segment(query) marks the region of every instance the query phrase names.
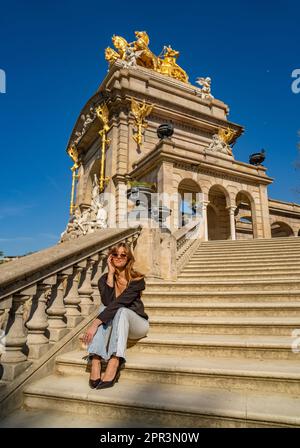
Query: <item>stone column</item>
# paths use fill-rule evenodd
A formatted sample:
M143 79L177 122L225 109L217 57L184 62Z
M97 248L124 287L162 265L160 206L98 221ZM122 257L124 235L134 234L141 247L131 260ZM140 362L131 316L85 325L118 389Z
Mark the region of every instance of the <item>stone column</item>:
M173 212L174 206L178 206L177 201L173 195L174 194L173 183L173 162L163 159L157 173L157 192L161 196L163 193L165 196L161 202L161 203L167 207L171 210L171 214L167 218L165 222L164 227L170 229L173 234L174 228L178 229L178 223L175 224ZM160 142L160 148L162 152L174 152L174 148L175 144L171 139L165 139ZM177 190L175 193L177 194Z
M3 354L6 349L6 345L5 344L6 338L7 324L9 316L9 312L12 306L12 296L8 296L0 301L0 359L1 359L2 352Z
M208 229L207 212L207 206L209 203L209 201L205 200L203 200L202 205L202 215L203 219L204 233L204 241L208 241Z
M84 316L88 316L91 312L94 306L94 303L92 297L93 293L93 289L91 283L91 277L94 264L97 260L96 255L87 259L85 272L84 275L84 279L78 291L81 300L80 301L81 314Z
M112 179L114 183L115 187L115 197L116 219L116 228L128 228L127 209L127 181L125 175L115 174Z
M36 307L31 319L25 324L28 329L28 333L27 344L29 348L28 359L38 359L48 351L49 347L49 340L46 336L45 333L48 327L48 321L46 311L46 303L51 294L52 285L56 285L56 276L52 276L37 284L37 292L33 302L33 307Z
M3 374L1 379L5 381L11 381L28 368L31 363L27 359L24 349L27 338L27 334L23 319L24 305L26 301L31 299L32 296L36 294L36 285L23 290L13 295L8 324L8 331L6 335L4 352L1 357L1 362L3 369Z
M270 221L269 208L268 199L267 186L265 185L260 184L259 187L260 200L261 220L261 224L262 228L260 229L259 227L257 238L271 238L271 228Z
M52 289L54 298L50 306L47 310L49 327L48 327L50 335L50 342L55 342L61 339L64 335L68 333L67 325L65 318L66 310L63 298L64 297L66 282L69 274L61 272L57 274L57 283Z
M66 293L64 300L66 311L67 324L67 328L74 328L83 318L81 314L79 309L80 299L78 291L78 286L80 275L80 273L83 268L81 268L77 265L74 265L72 273L68 277Z
M103 273L103 269L104 259L106 257L105 253L102 252L98 254L98 259L95 263L94 270L94 274L92 278L91 283L93 291L93 303L96 304L100 304L101 301L99 288L98 285L99 280Z
M232 240L236 240L236 235L235 222L234 213L236 209L236 206L229 206L225 208L229 211L230 219L230 228L231 238Z

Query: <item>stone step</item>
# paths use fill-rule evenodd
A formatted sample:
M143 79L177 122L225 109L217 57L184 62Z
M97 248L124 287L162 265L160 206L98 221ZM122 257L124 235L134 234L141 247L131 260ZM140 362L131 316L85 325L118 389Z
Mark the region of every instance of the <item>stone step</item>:
M218 255L207 254L204 256L197 255L199 256L193 255L188 262L201 263L209 262L223 265L222 264L226 261L227 262L248 262L246 261L252 262L256 260L261 263L275 263L278 261L285 262L292 264L299 261L299 253L293 256L289 255L282 255L278 256L277 254L267 256L263 255L248 254L244 253L239 255L230 253L226 254L219 253Z
M249 291L245 290L241 291L221 291L217 292L207 291L178 291L174 290L170 291L150 291L147 287L142 296L144 304L150 304L158 300L162 305L171 303L177 306L177 302L193 304L204 304L209 305L214 302L227 304L229 302L238 304L241 303L250 303L254 305L261 303L270 302L280 306L281 302L287 303L294 302L299 304L300 300L300 290L288 291L270 291L266 290L254 291Z
M200 269L199 271L185 272L181 272L178 276L178 281L185 280L190 280L193 282L194 280L205 281L209 281L213 279L217 280L240 280L240 281L254 278L259 279L264 279L269 281L276 280L280 276L283 280L283 278L299 280L300 278L300 271L278 272L274 271L266 272L246 272L248 271L242 272L204 272L202 273Z
M269 256L276 255L281 256L290 255L288 256L296 255L300 253L300 248L294 248L296 247L288 248L279 248L281 249L271 247L267 249L245 248L228 248L227 250L222 248L218 249L209 248L200 250L199 248L193 255L193 257L204 256L209 256L221 254L224 255L228 254L241 255L245 254L254 255L256 254L262 256Z
M67 376L51 375L43 379L39 380L25 389L25 407L44 410L57 408L61 411L72 412L75 406L78 414L101 417L104 415L111 419L125 420L128 427L135 424L160 422L160 426L173 427L214 427L231 426L235 427L286 426L300 426L300 421L299 411L300 407L300 398L285 397L280 394L264 394L250 393L246 394L242 391L228 391L223 388L215 389L179 385L165 384L149 383L121 380L111 388L102 390L91 390L85 377L81 375Z
M71 412L60 411L59 409L33 409L21 408L5 417L4 419L0 420L0 428L123 428L128 428L126 420L110 419L97 415L92 416L76 413L76 408ZM145 425L135 425L136 428L145 426L150 428L153 427L145 422Z
M269 244L267 243L276 244L288 243L292 244L297 243L298 240L299 242L299 237L295 236L290 236L288 237L280 237L276 238L272 237L268 238L242 239L230 240L232 239L225 239L221 240L221 239L216 240L202 241L199 243L202 245L217 245L217 244L221 245L228 244L228 245L235 244Z
M234 268L238 267L259 268L263 268L267 266L271 268L274 267L288 267L291 269L300 267L300 262L299 257L297 259L289 261L280 259L276 261L276 259L272 260L273 261L267 260L263 261L259 260L247 260L246 258L242 260L238 260L224 261L224 260L217 262L209 259L201 261L197 261L190 259L183 269L188 268L199 268L216 269L220 269L224 267Z
M198 357L218 357L243 358L248 358L264 360L272 359L277 360L290 360L300 362L300 344L295 347L299 352L293 351L293 343L297 345L297 338L293 338L292 335L288 336L244 335L215 335L184 333L157 333L149 331L147 337L141 339L137 342L131 341L130 350L134 353L147 353L156 355L160 354L173 355L179 358L182 356Z
M274 247L283 246L299 246L300 242L299 237L289 237L285 239L274 238L268 239L249 239L233 240L229 239L225 240L219 240L201 241L198 248L205 247L237 247L242 246L246 247L259 246L257 247L264 246L270 246Z
M244 279L243 281L234 279L212 281L212 280L199 281L198 279L192 281L187 279L185 281L181 280L177 280L176 282L163 281L146 281L148 292L173 291L206 291L204 292L213 291L243 291L247 290L256 291L268 291L268 292L281 289L284 294L286 291L300 290L300 279L277 278L273 279L262 279L258 278L254 279Z
M287 251L300 250L300 240L298 237L296 243L294 240L293 244L289 244L285 243L275 245L271 243L267 244L258 244L254 243L250 244L239 243L229 244L221 244L217 245L211 244L206 245L202 243L196 248L195 253L200 253L204 251L226 251L235 250L239 251L241 250L250 251L257 250L257 252L265 251Z
M150 318L158 316L165 317L171 316L194 317L232 317L253 317L257 316L262 317L295 317L300 318L300 301L296 302L284 302L274 303L270 302L258 303L257 302L239 303L234 302L218 303L211 302L207 303L199 303L183 302L179 301L175 303L166 303L143 300L146 312L149 314Z
M121 373L121 379L156 384L174 384L203 387L219 387L231 390L242 390L263 393L273 392L300 396L300 363L296 361L276 360L259 360L243 358L214 358L181 356L180 359L176 356L160 354L146 354L132 353L129 348L126 353L126 364ZM62 375L84 375L89 378L90 366L85 359L86 351L74 351L59 356L56 360L56 373Z
M214 270L210 268L198 268L186 266L180 273L179 278L196 276L205 277L232 277L236 276L239 278L244 276L273 278L278 276L282 277L287 275L291 278L300 278L300 268L290 267L272 267L266 266L263 268L251 268L245 267L233 268L229 267L215 268Z
M167 332L183 334L190 333L199 335L203 334L214 335L224 335L228 334L239 335L266 335L291 336L293 331L300 328L300 317L283 317L279 318L271 317L243 317L237 316L225 317L193 317L171 316L166 317L154 316L150 320L150 327L152 332L169 333Z

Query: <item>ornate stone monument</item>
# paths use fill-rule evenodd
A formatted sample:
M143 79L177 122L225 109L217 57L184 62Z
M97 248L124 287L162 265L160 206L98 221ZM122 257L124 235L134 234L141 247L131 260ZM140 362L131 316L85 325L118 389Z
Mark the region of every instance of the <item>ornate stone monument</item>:
M160 206L172 211L164 222L171 232L185 224L198 213L201 217L202 235L205 240L214 239L266 238L286 234L297 235L299 230L300 210L298 205L268 199L267 187L274 181L267 174L267 168L260 163L254 165L236 160L234 148L245 128L228 120L229 106L213 96L211 90L212 79L208 76L198 77L195 82L202 87L192 85L185 70L177 64L179 53L170 46L164 46L158 57L150 50L150 39L146 31L135 31L135 41L130 42L121 36L112 36L113 47L106 47L105 57L110 67L97 91L87 102L80 113L69 140L67 152L73 155L78 173L73 178L76 188L73 211L61 241L89 233L97 229L129 227L128 214L127 185L129 181L148 182L156 185L156 193L163 196ZM170 136L157 134L158 128L163 125L171 128Z

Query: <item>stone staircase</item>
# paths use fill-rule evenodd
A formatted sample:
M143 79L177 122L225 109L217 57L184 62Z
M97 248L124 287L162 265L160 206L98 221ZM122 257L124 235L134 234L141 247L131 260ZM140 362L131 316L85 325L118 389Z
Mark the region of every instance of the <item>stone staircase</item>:
M289 237L263 240L228 241L211 241L201 243L180 274L177 282L147 281L147 287L143 294L143 300L150 318L151 329L147 337L135 343L129 341L126 366L122 371L119 383L107 390L91 390L88 385L88 367L84 358L86 354L80 346L56 357L55 369L52 374L30 384L24 391L24 408L1 422L1 426L10 426L17 421L19 426L32 426L157 427L253 427L300 426L300 352L292 351L292 343L298 350L297 338L300 333L300 238Z

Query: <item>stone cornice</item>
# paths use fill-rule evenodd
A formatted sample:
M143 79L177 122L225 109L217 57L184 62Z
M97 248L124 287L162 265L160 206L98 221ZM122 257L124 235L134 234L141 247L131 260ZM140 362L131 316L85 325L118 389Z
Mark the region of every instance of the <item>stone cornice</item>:
M272 199L269 198L268 202L270 215L276 215L300 219L300 204L287 202L278 200Z
M300 204L292 202L289 202L270 198L268 199L270 206L273 202L274 203L273 207L275 208L277 204L287 205L287 206L291 207L295 207L299 208L299 212L300 210Z
M67 145L67 150L76 137L75 131L81 132L82 126L81 116L89 113L90 108L106 100L110 110L115 115L122 110L128 115L130 108L131 97L141 100L145 99L149 103L155 104L154 113L158 120L173 120L178 128L188 126L196 132L200 129L208 131L212 134L217 132L218 128L228 126L236 131L236 139L243 133L243 127L227 120L226 113L229 107L220 100L214 99L209 100L200 98L197 94L200 88L174 79L142 67L132 68L124 68L118 60L109 70L102 82L98 90L87 102L80 112ZM95 139L101 125L96 118L81 138L77 146L79 152L85 151ZM165 93L165 97L154 95L150 91L151 86ZM140 87L135 84L133 80L139 80L145 83ZM223 117L219 116L212 111L215 110L222 111ZM180 97L182 101L175 101Z
M184 149L184 155L180 154L180 146L176 145L172 140L166 139L159 142L152 151L151 151L134 164L133 169L130 173L130 176L140 178L149 172L153 171L155 167L159 166L161 162L166 161L173 163L175 167L185 169L194 172L199 172L228 179L239 182L249 183L254 185L259 184L267 185L273 182L273 179L265 175L266 168L262 167L256 167L242 162L238 162L233 159L225 159L221 156L218 157L217 153L208 156L202 152L200 153L189 151L189 156L186 155L186 149ZM179 154L175 152L175 149L179 150ZM231 166L225 166L227 165L229 160ZM219 165L215 164L217 158ZM248 171L241 171L241 168Z
M155 104L155 109L170 119L172 119L171 115L177 116L181 115L183 119L194 120L196 125L199 120L205 123L210 124L210 128L213 128L210 123L214 123L215 130L219 127L230 127L237 131L236 139L243 131L243 127L224 118L219 117L201 110L200 106L204 106L210 109L214 106L223 110L227 110L228 106L224 103L218 100L205 100L198 97L195 92L198 88L191 85L189 87L184 83L177 81L155 72L151 71L151 78L148 70L141 67L134 69L124 69L119 64L114 64L99 89L100 90L108 87L110 92L112 101L129 101L133 95L137 100L145 99L147 102ZM168 100L150 94L149 87L154 81L155 77L157 88L163 91L164 87L168 86L170 97ZM138 89L134 88L130 78L143 80L147 87ZM190 105L182 102L177 104L174 98L189 99Z

